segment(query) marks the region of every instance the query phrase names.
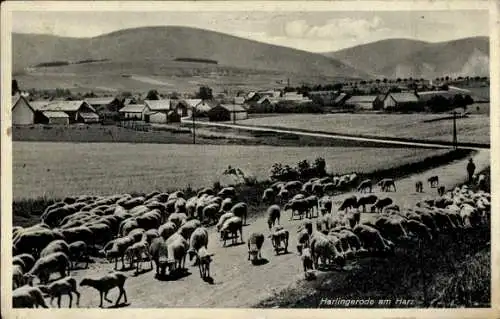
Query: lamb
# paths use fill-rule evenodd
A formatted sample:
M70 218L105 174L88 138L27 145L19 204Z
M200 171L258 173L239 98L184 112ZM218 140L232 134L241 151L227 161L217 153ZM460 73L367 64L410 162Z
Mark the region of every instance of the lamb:
M184 224L178 229L178 233L182 235L186 240L189 240L193 232L199 227L201 227L201 223L199 220L195 219L188 221Z
M44 308L48 308L43 297L42 291L37 287L23 286L16 289L12 291L12 304L13 308L34 308L40 306Z
M366 205L371 205L375 203L377 201L378 197L375 195L366 195L368 196L363 196L358 199L357 206L357 207L359 211L359 207L363 207L363 212L366 212Z
M69 268L69 259L66 254L60 252L56 252L38 259L32 269L23 276L29 284L32 285L34 277L37 276L42 284L46 283L49 279L52 272L59 272L62 278L66 277L66 272Z
M439 177L436 175L432 176L428 178L428 183L429 183L431 188L437 187L437 186L439 183Z
M161 237L165 240L166 240L177 231L177 225L170 221L164 224L159 227L158 231Z
M113 272L104 275L98 278L92 278L86 277L80 282L80 286L88 286L93 288L99 291L100 295L100 303L99 307L102 308L103 306L103 298L107 301L111 303L111 300L107 299L107 295L110 290L116 287L119 289L119 295L116 301L115 306L117 306L123 295L125 303L127 303L127 298L125 288L124 288L127 277L124 273L118 272Z
M199 266L200 275L201 279L210 278L210 264L211 264L214 253L208 253L206 249L206 247L201 247L196 253L198 266Z
M275 204L268 207L267 212L267 221L269 229L270 231L274 225L280 223L280 220L281 210L279 206Z
M371 194L372 190L372 181L369 179L364 179L359 185L357 189L358 192L366 192L368 189Z
M44 257L56 252L61 252L67 255L69 255L69 248L67 243L63 240L56 240L51 242L41 251L40 256L40 257Z
M22 267L22 271L25 272L29 271L33 266L35 263L35 258L31 255L26 253L14 256L12 261L13 265L18 265Z
M149 253L149 245L147 241L145 236L142 240L128 247L125 252L125 254L129 259L131 269L135 260L136 262L136 273L140 272L139 271L140 265L143 259L143 254L150 262L150 269L154 268L153 267L153 261Z
M265 238L263 234L259 232L254 232L250 234L248 242L248 261L249 259L253 263L262 258L261 253L261 249L263 245L264 241Z
M442 185L438 187L437 192L438 190L438 195L441 196L443 196L445 192L445 186Z
M393 202L392 198L386 197L385 198L381 198L377 200L373 206L371 208L371 212L373 213L377 212L377 211L381 213L384 207L391 205Z
M419 180L419 182L418 180L415 184L416 192L418 193L422 193L423 191L423 182Z
M391 187L396 191L395 181L391 178L385 178L381 180L380 180L378 184L376 185L380 186L382 192L389 192Z
M302 253L304 248L309 247L310 235L306 229L302 229L298 234L297 239L297 250L300 256Z
M304 273L307 274L308 270L312 270L314 269L314 265L312 257L310 248L307 247L302 250L301 258L302 260L303 270L304 268Z
M346 198L343 202L339 208L339 210L343 210L346 211L349 209L357 207L357 197L354 195L351 196Z
M187 252L189 247L189 243L178 233L176 233L169 238L166 242L168 249L168 259L167 263L173 266L172 269L176 270L185 269L185 260Z
M71 308L73 299L73 293L77 296L76 305L79 306L80 294L77 289L77 282L71 275L53 282L48 285L41 285L40 288L41 291L47 294L51 297L50 304L52 305L55 298L57 298L57 303L59 308L61 308L61 296L67 294L69 297L69 308Z
M288 230L284 229L282 226L276 226L268 237L270 238L274 249L275 249L276 255L278 255L281 248L283 242L283 249L285 254L288 252L287 247L288 249L289 234Z
M243 223L241 218L236 216L225 221L223 225L220 230L222 241L223 239L223 246L226 246L226 240L231 238L234 245L237 242L238 236L238 231L240 234L241 240L243 243L243 238L242 229Z
M248 205L247 204L243 202L240 202L236 204L231 208L231 212L236 216L241 218L243 222L244 225L246 225L248 209Z
M72 242L69 246L68 244L69 252L70 263L72 270L74 267L74 263L75 263L82 260L86 260L86 263L85 268L88 268L89 259L88 255L88 251L87 244L82 241Z

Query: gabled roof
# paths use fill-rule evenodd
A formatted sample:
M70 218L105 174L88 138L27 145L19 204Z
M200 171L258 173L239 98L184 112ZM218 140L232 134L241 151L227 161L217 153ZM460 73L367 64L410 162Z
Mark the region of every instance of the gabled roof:
M388 97L391 96L395 101L399 103L418 102L419 100L417 96L413 93L407 92L401 93L390 93L389 92Z
M370 103L374 102L377 97L376 95L361 95L357 96L352 96L345 102L348 103Z
M229 111L230 112L246 112L246 111L241 105L231 104L222 104L219 106Z
M201 102L202 104L202 99L185 99L181 100L184 101L187 105L187 106L191 108L195 107L196 108Z
M53 101L50 103L39 109L42 111L61 111L65 112L78 111L81 107L84 103L85 104L95 113L95 109L87 102L83 100L79 100L77 101Z
M31 105L33 109L37 110L41 110L42 109L47 105L53 101L46 100L42 100L40 101L34 101L30 102L30 106Z
M343 99L347 97L347 94L342 92L343 93L339 93L341 94L335 98L334 103L340 103Z
M85 100L91 105L105 105L109 104L115 100L115 97L97 97L93 98L86 98Z
M13 110L17 104L21 99L24 100L27 105L31 110L33 113L35 110L30 103L24 96L16 94L17 95L12 96L11 101L11 109Z
M142 113L144 110L146 106L143 104L130 104L120 109L119 112L132 113Z
M271 104L276 103L277 103L277 99L276 101L274 98L267 96L265 96L261 98L257 101L257 104L261 104L266 100L268 100Z
M64 112L54 111L46 111L42 113L45 117L50 118L69 118L68 114Z
M83 113L79 113L80 116L85 119L97 119L99 118L98 114L94 113L87 113L81 112Z
M170 104L171 100L169 99L163 99L161 100L145 100L144 102L147 107L152 111L163 111L170 110L171 106Z

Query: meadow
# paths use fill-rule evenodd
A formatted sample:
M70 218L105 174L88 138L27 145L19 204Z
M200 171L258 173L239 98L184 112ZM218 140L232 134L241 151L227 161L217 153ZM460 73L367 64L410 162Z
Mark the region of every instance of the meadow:
M233 183L233 179L222 174L227 165L239 167L248 175L261 179L267 179L269 170L274 162L292 165L303 159L313 161L317 157L323 157L327 164L327 171L331 173L362 172L370 172L420 161L431 156L447 153L449 150L423 149L351 147L291 147L212 145L140 144L116 143L81 143L13 142L13 196L15 200L43 197L56 198L78 194L97 194L102 195L129 192L149 192L155 190L165 190L190 186L194 189L209 186L218 181L224 184Z
M447 141L451 142L453 133L452 120L446 120L431 122L424 121L445 116L437 114L317 114L301 114L299 115L286 115L254 118L241 121L238 124L244 124L285 128L302 129L343 134L406 138L431 140L436 141ZM473 114L466 118L457 119L458 141L461 142L490 143L490 117L483 114Z

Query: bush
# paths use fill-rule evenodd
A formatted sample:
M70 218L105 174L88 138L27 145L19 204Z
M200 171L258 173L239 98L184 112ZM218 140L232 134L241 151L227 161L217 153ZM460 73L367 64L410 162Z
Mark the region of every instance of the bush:
M306 180L315 177L322 177L326 175L326 161L322 158L316 158L312 166L307 160L300 161L295 168L288 165L283 166L281 163L276 163L271 167L270 172L270 176L271 180L286 181L294 180L299 179Z

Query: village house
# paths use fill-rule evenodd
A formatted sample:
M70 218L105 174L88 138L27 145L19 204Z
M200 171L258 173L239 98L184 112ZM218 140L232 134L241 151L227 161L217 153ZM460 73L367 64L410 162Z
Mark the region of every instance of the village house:
M196 111L196 115L199 116L206 116L206 114L213 106L211 102L209 101L204 100L200 99L181 99L183 100L179 100L177 106L178 108L182 107L182 111L186 110L184 115L182 116L186 116L191 117L193 109L197 110Z
M335 106L342 106L349 97L346 93L342 92L334 99L333 104Z
M386 110L403 111L418 110L422 104L416 94L412 92L408 92L396 93L392 92L385 95L383 102L383 109Z
M379 96L375 95L355 95L357 96L352 96L348 99L345 101L344 105L364 110L371 110L378 109L382 108L383 102L383 96L381 99Z
M40 106L39 111L43 113L46 112L63 112L68 115L70 124L75 123L98 123L100 120L99 116L96 112L95 109L84 100L78 100L76 101L52 101L45 105Z
M40 113L40 116L35 117L37 118L36 123L55 125L68 125L70 124L69 117L65 112L55 111L45 111Z
M145 119L146 105L142 104L129 104L119 110L120 118L123 119L129 119L142 120L142 121Z
M336 98L337 92L335 91L311 91L307 94L311 100L324 106L330 106L334 104L335 96Z
M93 98L86 98L85 101L86 101L98 112L106 110L107 111L118 111L123 105L123 104L118 98L114 97L97 97Z
M146 107L145 113L144 120L149 123L167 123L167 115L170 110L172 110L171 105L171 99L163 99L161 100L145 100L144 103Z
M240 105L232 104L234 105L223 104L219 104L208 111L207 115L210 121L231 121L247 119L248 115L247 111Z
M12 125L29 125L35 123L35 109L31 106L29 102L24 96L20 95L12 96Z

